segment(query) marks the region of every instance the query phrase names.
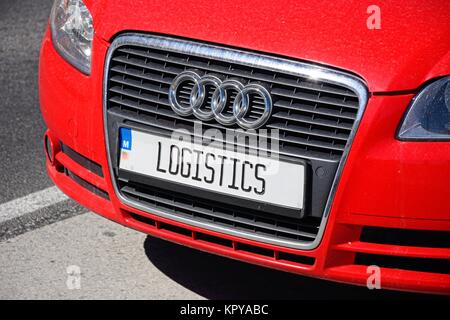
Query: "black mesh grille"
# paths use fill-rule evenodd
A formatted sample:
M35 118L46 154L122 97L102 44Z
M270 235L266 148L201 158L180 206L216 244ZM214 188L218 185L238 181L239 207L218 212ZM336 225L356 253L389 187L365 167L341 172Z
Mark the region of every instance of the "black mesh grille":
M280 137L280 154L299 157L312 157L336 160L342 155L358 112L358 99L355 93L343 87L322 82L317 82L293 76L210 59L199 58L189 55L134 46L122 46L115 51L111 59L108 98L109 108L118 112L124 111L134 120L144 119L148 123L168 130L193 127L194 117L180 117L171 108L168 98L169 87L175 77L184 70L195 69L221 76L225 78L238 77L245 83L263 83L269 87L274 102L274 111L266 129L279 129ZM221 125L214 121L202 124L208 127L224 129Z

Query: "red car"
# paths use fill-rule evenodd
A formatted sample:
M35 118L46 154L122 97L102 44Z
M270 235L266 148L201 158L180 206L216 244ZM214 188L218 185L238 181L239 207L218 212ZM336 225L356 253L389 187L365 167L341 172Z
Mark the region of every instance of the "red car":
M450 13L448 1L378 1L376 6L370 1L227 1L128 1L56 0L42 45L39 72L41 110L48 128L44 138L48 173L59 188L92 211L121 224L173 242L239 260L303 275L376 288L450 294Z

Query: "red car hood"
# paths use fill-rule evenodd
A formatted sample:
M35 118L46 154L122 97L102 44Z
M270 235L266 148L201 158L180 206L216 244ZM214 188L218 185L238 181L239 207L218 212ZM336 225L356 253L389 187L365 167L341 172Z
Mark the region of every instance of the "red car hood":
M317 0L305 2L296 0L248 0L244 1L224 0L219 1L201 0L192 1L170 0L125 1L117 0L94 1L85 0L92 12L97 36L109 41L118 33L124 31L143 31L189 38L296 58L328 65L351 71L365 79L371 92L401 91L415 89L428 79L445 74L450 74L450 0L409 1L377 1L381 15L381 29L368 30L367 20L371 14L366 12L373 1L321 1Z

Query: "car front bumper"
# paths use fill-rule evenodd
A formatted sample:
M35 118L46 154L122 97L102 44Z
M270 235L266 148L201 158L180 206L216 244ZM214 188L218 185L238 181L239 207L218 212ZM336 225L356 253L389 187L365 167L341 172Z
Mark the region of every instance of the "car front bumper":
M426 242L369 242L364 235L368 227L377 227L381 230L409 229L412 233L433 232L444 234L446 240L450 231L450 200L448 185L450 178L450 143L438 143L402 142L395 139L396 128L413 94L400 95L378 94L370 97L340 180L324 233L320 245L310 251L282 247L223 234L174 221L125 205L115 194L108 165L103 114L103 81L105 61L109 43L99 38L94 38L91 76L80 73L60 57L53 47L50 35L47 30L41 49L39 76L41 109L48 128L46 135L52 142L54 161L47 160L48 173L57 186L72 198L96 213L121 224L164 239L209 252L256 264L299 274L365 286L374 270L369 267L371 257L386 257L390 262L380 266L382 288L389 289L450 294L450 267L445 273L445 268L450 262L450 243L432 246ZM61 149L61 143L76 152L76 156ZM92 165L100 167L101 174L93 172ZM400 259L395 264L390 258Z

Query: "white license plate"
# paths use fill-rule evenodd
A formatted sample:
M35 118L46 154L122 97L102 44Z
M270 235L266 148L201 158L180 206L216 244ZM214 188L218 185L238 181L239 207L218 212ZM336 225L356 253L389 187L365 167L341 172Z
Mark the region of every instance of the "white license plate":
M215 147L174 140L169 137L164 137L126 128L120 128L120 169L193 187L222 194L274 205L299 210L303 209L304 200L305 168L304 164L282 161L268 157L263 157L226 150Z

